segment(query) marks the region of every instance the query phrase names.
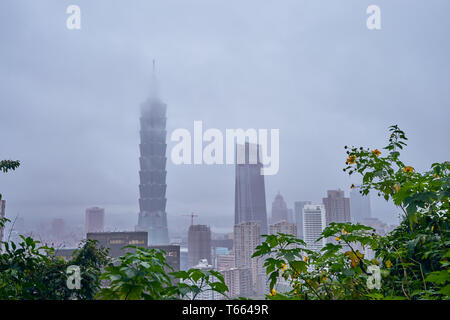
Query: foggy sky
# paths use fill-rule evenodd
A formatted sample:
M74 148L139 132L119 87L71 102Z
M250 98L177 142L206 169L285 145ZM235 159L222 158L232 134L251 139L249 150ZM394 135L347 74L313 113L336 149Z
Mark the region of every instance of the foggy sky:
M107 224L131 230L137 222L139 171L139 106L148 96L154 58L162 98L168 106L168 158L171 150L170 133L177 128L186 128L192 132L194 120L202 120L204 128L255 128L280 128L280 169L277 176L266 176L266 194L269 213L272 201L279 189L291 209L295 200L320 202L327 189L341 188L348 194L350 183L357 182L342 172L346 156L344 144L380 148L386 145L388 125L398 124L410 139L402 160L420 170L428 169L432 162L449 160L449 73L450 69L449 18L450 3L444 0L396 1L374 0L321 1L179 0L127 1L27 1L1 0L0 5L0 159L19 159L22 163L18 171L0 175L0 191L7 201L7 216L19 214L29 221L58 217L83 224L85 208L97 205L105 208ZM200 214L196 222L210 224L213 230L231 230L234 216L234 167L229 165L216 166L174 165L168 160L167 188L169 229L187 225L190 219L181 215L193 212ZM398 210L372 195L373 215L391 223L395 223ZM372 3L381 7L382 30L372 32L366 28L366 9ZM81 30L68 30L66 9L72 3L81 7Z

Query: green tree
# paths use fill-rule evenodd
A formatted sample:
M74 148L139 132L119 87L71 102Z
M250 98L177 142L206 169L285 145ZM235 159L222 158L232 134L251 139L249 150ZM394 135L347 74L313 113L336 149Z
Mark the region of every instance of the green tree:
M11 160L1 160L0 163L0 171L6 173L11 170L14 170L20 166L20 161L16 160L17 161ZM0 192L0 200L2 200L2 195Z
M172 267L166 262L163 250L155 249L150 249L133 246L126 246L135 252L128 252L124 255L114 260L106 267L104 272L101 277L104 282L104 286L96 296L98 299L111 300L143 300L182 299L184 298L195 299L199 293L208 290L215 291L224 295L228 289L221 274L212 270L206 271L207 270L191 269L188 271L182 271L172 272Z
M92 299L95 293L99 288L99 278L102 267L106 261L106 253L101 249L97 249L90 240L86 242L75 253L71 261L66 261L62 258L55 256L54 249L46 246L39 246L40 242L29 237L19 236L23 240L17 244L13 242L3 242L5 251L0 254L0 299L41 300ZM82 286L80 290L70 290L67 285L67 268L71 265L77 265L81 268Z
M441 299L449 297L449 277L448 260L450 243L449 214L450 179L450 162L432 163L430 170L420 173L412 166L400 160L400 151L406 146L407 136L397 125L389 127L389 141L387 146L383 148L383 153L377 149L346 147L348 156L344 170L349 174L358 173L362 176L362 183L359 187L363 194L367 194L372 190L387 201L391 200L401 211L403 219L399 227L386 237L382 238L376 251L377 258L381 259L384 265L389 265L389 274L383 279L386 283L384 294L400 296L409 299L428 299L437 298Z
M392 201L399 209L403 218L399 227L386 236L377 236L372 228L358 224L331 223L323 232L320 239L334 237L335 243L328 243L320 252L313 252L305 249L305 243L291 236L283 234L267 236L265 240L257 249L254 256L266 256L265 265L270 282L270 293L266 298L273 299L449 299L450 288L449 253L450 238L449 231L450 162L434 163L428 171L421 173L400 160L400 152L406 145L406 134L396 126L390 126L389 131L389 140L387 146L380 150L361 147L345 147L347 154L346 166L343 170L351 175L356 173L362 175L362 183L358 187L363 195L375 192L387 201ZM372 266L380 267L381 287L375 288L368 284L375 275ZM276 291L276 287L281 277L290 284L290 289L281 293ZM376 258L368 260L359 249L371 248Z
M66 265L76 265L80 267L81 276L81 288L78 290L73 290L73 298L80 300L90 300L94 299L95 295L101 288L101 276L102 270L111 260L108 255L108 249L98 247L96 240L87 239L80 244L80 248L74 251L72 258Z

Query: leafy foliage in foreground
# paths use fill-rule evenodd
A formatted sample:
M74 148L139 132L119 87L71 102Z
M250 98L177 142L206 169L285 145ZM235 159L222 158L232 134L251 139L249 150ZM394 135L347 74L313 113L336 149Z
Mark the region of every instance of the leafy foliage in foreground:
M74 254L72 260L66 262L60 257L54 256L54 249L46 246L40 246L38 242L29 237L21 236L22 241L18 244L11 242L4 242L4 251L0 255L0 299L21 299L36 300L47 299L51 300L70 299L92 299L95 291L99 289L99 278L101 271L101 267L107 259L106 252L101 249L97 249L95 243L90 240L86 241ZM70 290L66 284L67 280L66 270L69 265L79 265L83 275L82 280L82 286L80 290Z
M429 171L422 173L416 171L412 166L404 164L400 159L400 151L406 144L406 134L395 125L389 128L389 144L383 149L386 155L377 149L346 147L348 156L344 170L351 175L358 172L362 177L362 184L358 187L361 193L365 195L374 190L387 201L392 200L401 212L403 218L400 226L384 237L376 235L373 229L362 225L331 223L322 234L322 238L335 238L334 243L329 243L319 252L312 252L306 249L303 242L285 234L268 236L253 256L267 256L265 267L270 279L270 290L269 299L450 299L450 275L449 262L450 232L449 228L450 162L434 163ZM279 294L274 287L281 279L288 283L291 289ZM372 284L375 276L374 267L380 267L380 288L373 288ZM375 258L368 260L363 252L367 248L371 249ZM292 243L296 244L294 248L287 249Z
M215 291L223 295L228 289L221 274L213 270L209 270L191 269L187 271L169 272L173 270L171 266L166 263L163 251L158 249L147 249L134 246L127 246L135 251L129 252L109 264L100 278L105 281L107 285L101 289L97 296L98 299L117 300L154 300L184 298L194 299L201 293L207 291Z
M344 171L351 175L356 173L362 175L362 184L356 187L365 195L372 191L394 203L402 214L402 223L387 236L377 235L374 229L360 224L342 223L332 223L324 230L320 239L334 239L318 252L307 249L305 242L287 234L268 235L255 252L253 257L263 257L270 288L268 299L450 299L450 294L450 233L449 228L450 162L434 163L429 171L421 173L400 160L400 152L406 144L406 134L394 125L390 129L389 143L383 150L351 147L345 147L348 156ZM43 246L29 237L22 237L20 244L4 243L4 252L0 252L0 299L196 299L204 291L214 291L226 297L228 289L222 275L216 271L195 269L174 272L165 260L164 253L160 250L131 247L134 251L109 262L106 251L97 248L94 241L86 241L74 254L71 260L67 262L55 256L53 249ZM69 290L66 285L67 276L66 270L69 265L79 265L82 272L82 288L78 290ZM12 161L0 161L0 170L5 172L15 169L20 163ZM8 220L3 218L0 222L0 227ZM372 251L373 258L366 257Z

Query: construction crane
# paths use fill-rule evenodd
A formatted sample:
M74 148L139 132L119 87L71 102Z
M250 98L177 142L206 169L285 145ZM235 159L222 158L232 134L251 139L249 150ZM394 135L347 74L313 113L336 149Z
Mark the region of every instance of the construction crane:
M195 224L194 223L194 217L198 217L198 215L193 213L189 214L186 214L182 216L187 216L191 217L191 225Z

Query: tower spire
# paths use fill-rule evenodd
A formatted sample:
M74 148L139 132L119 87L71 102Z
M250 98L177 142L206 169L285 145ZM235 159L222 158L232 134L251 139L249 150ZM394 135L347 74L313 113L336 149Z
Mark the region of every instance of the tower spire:
M153 59L152 64L152 72L154 78L156 74L155 73L155 59Z
M152 61L152 74L150 86L150 94L151 98L156 99L158 99L159 92L159 88L158 83L156 76L156 63L154 58Z

